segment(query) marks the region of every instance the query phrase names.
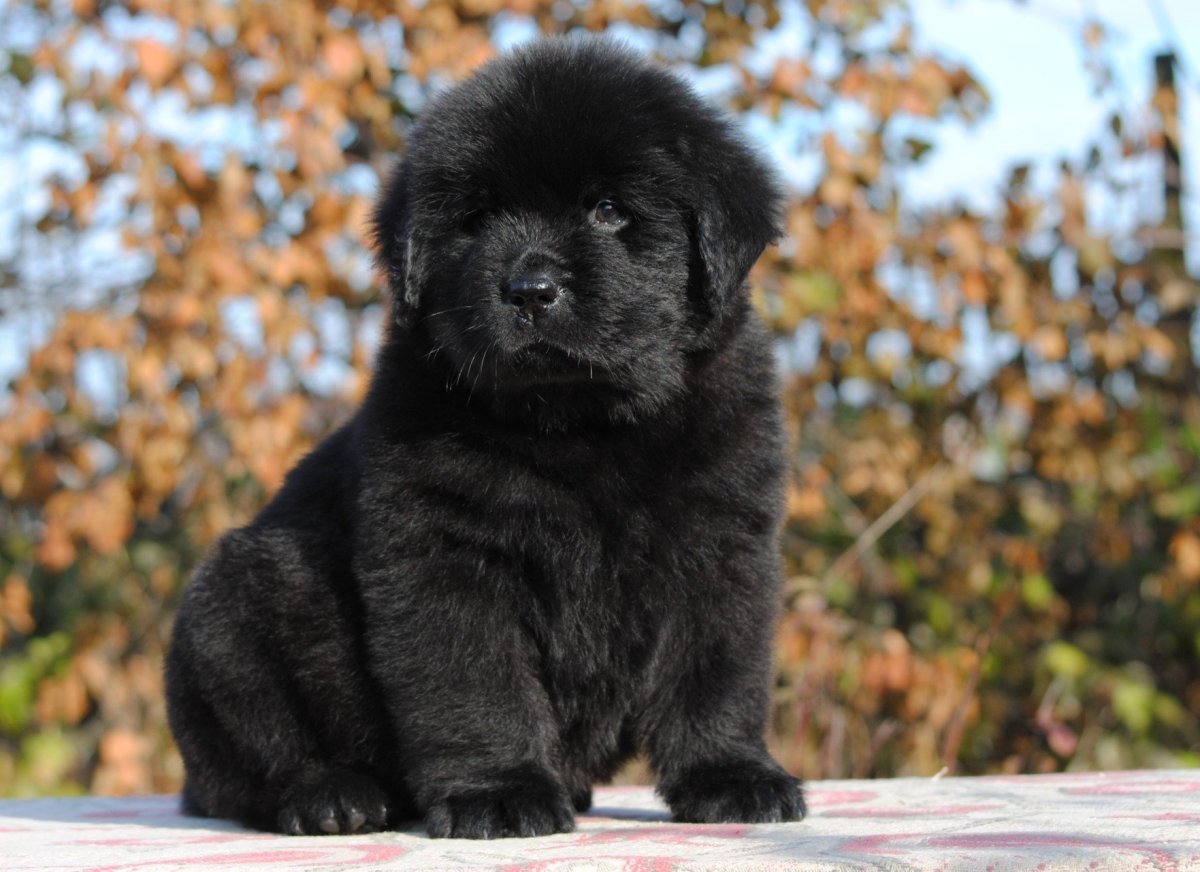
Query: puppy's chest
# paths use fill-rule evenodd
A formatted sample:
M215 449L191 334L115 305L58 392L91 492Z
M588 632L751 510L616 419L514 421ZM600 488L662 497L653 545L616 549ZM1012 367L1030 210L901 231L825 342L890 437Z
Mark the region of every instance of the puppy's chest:
M529 576L522 580L528 591L521 616L536 652L543 683L558 704L571 708L589 699L611 707L637 687L662 629L663 610L655 605L650 589L633 573L610 557L589 568L577 565L549 576Z
M529 518L523 534L523 572L518 582L523 598L523 617L540 652L544 671L558 686L604 694L608 682L632 682L646 663L671 611L678 585L662 571L663 555L680 544L670 541L670 524L663 522L661 501L613 475L606 482L594 481L571 488L566 499L559 502L552 517Z

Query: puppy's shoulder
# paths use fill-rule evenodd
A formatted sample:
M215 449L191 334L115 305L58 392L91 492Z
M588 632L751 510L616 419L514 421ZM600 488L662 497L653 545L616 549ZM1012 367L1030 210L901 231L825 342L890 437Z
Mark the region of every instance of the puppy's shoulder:
M356 422L352 420L324 439L287 474L283 485L257 519L256 524L267 527L281 526L288 527L312 525L314 516L322 516L342 509L345 498L356 490L360 476L360 464L356 452L354 432Z
M741 316L712 351L699 358L693 376L693 392L703 400L702 407L708 409L708 416L723 426L729 423L726 419L735 418L743 421L761 419L771 427L781 426L780 391L773 341L761 319L747 304Z

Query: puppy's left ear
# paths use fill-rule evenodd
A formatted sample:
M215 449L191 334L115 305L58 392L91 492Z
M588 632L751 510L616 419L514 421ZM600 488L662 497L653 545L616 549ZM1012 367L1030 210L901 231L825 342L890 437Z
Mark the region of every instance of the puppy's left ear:
M395 321L402 326L412 326L419 308L425 269L421 243L416 237L411 211L410 178L406 162L401 162L388 180L372 217L372 231L375 244L377 262L385 274Z
M736 309L736 301L741 298L748 272L768 244L780 237L782 224L782 194L779 183L765 161L726 124L719 121L713 128L714 139L699 146L692 144L692 162L697 182L694 204L693 246L700 267L692 282L698 285L698 303L706 320L700 330L697 347L708 347L715 341L725 317Z

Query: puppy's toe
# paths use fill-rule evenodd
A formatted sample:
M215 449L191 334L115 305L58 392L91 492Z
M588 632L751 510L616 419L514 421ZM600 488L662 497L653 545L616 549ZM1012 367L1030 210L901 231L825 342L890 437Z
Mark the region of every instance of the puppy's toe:
M372 778L346 770L332 769L307 772L299 777L285 792L277 819L279 832L294 835L334 835L372 832L386 827L389 813L389 796Z
M574 830L574 816L569 798L561 788L549 783L540 783L452 794L431 805L426 814L426 827L431 837L485 839L512 837L532 837Z
M518 796L509 798L505 804L505 816L512 834L519 837L530 837L572 831L575 825L573 812L571 806L564 797L535 796L529 797Z
M576 812L581 813L587 812L591 809L593 802L593 794L591 788L586 788L573 793L571 798L573 806Z
M663 793L677 821L702 823L725 822L748 823L775 823L801 820L806 813L801 782L775 765L754 760L742 762L697 767L675 781Z

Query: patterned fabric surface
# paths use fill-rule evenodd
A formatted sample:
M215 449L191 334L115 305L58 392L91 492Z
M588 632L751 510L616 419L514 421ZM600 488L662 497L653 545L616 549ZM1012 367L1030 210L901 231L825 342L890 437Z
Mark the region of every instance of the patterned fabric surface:
M620 870L642 872L673 869L956 870L1200 870L1200 770L1123 772L1071 775L813 782L808 788L810 815L802 824L753 825L674 825L649 788L599 788L594 811L579 818L577 832L543 838L484 842L428 839L419 829L354 837L287 837L251 832L227 823L182 817L175 797L0 800L0 870L166 870L213 867L228 869L443 869Z

